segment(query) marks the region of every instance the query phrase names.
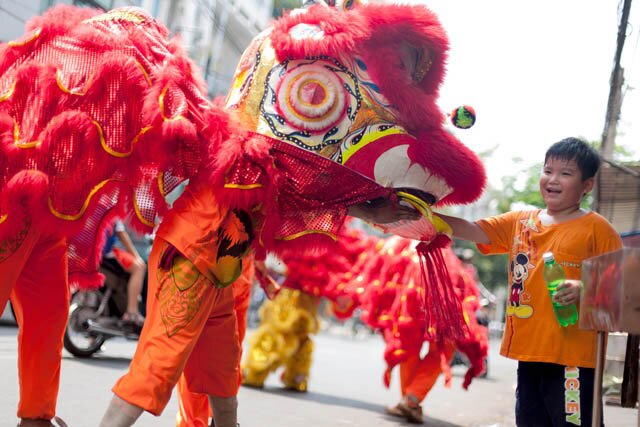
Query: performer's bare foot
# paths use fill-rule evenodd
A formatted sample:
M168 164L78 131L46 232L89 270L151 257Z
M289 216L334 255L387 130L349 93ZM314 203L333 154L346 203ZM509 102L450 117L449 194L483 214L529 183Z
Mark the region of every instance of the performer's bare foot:
M100 424L100 427L129 427L133 426L135 422L144 411L143 409L126 401L115 395L114 395L106 411Z
M238 403L236 397L225 398L217 397L209 395L209 400L214 416L214 425L217 427L237 427L237 407Z

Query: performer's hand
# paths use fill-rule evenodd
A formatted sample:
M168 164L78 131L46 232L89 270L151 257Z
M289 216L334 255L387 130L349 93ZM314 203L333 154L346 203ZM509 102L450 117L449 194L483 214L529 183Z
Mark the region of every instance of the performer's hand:
M582 282L579 280L566 280L558 286L555 294L553 300L558 303L564 305L577 304L579 301L582 288Z
M370 223L381 224L393 223L402 220L416 220L420 218L421 214L413 208L399 204L391 199L381 198L373 201L366 202L350 206L348 210L348 214Z

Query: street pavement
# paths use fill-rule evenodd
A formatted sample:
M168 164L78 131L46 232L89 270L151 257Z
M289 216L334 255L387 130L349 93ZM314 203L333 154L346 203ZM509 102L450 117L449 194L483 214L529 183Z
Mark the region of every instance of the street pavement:
M264 389L241 388L239 395L239 421L242 427L268 427L401 426L406 424L384 414L384 406L397 403L399 396L399 380L395 369L391 389L385 389L382 383L384 364L382 356L384 344L378 336L365 334L355 336L344 333L344 329L324 331L314 338L315 344L314 360L308 393L285 392L281 387L276 373L271 375ZM513 417L516 362L497 355L499 341L492 341L489 362L489 375L487 379L476 379L467 392L461 388L464 366L454 366L451 388L445 388L441 377L423 404L427 427L510 427L515 425ZM77 359L65 352L62 367L61 385L58 400L58 415L72 427L90 427L97 426L112 395L109 389L121 375L125 373L135 349L136 342L114 339L106 342L103 352L90 359ZM0 414L0 427L17 425L15 414L18 397L16 343L17 327L9 325L0 325ZM631 427L637 425L637 413L635 409L604 406L605 424L611 427ZM173 426L177 407L175 393L163 414L159 418L145 413L135 425L142 427Z

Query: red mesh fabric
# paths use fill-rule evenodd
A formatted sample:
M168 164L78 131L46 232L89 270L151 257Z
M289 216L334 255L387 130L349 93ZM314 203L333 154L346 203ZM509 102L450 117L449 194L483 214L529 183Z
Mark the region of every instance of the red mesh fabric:
M383 335L386 343L384 353L387 369L384 376L385 384L390 381L392 368L405 360L409 355L419 353L424 341L451 342L471 359L472 365L467 373L463 386L467 387L472 379L483 371L488 347L487 329L477 324L475 313L478 307L478 290L474 278L467 274L459 260L448 247L440 248L445 242L437 240L434 245L419 244L414 250L415 241L393 237L369 242L368 247L361 252L349 271L336 281L346 285L346 294L351 296L362 311L362 320L369 326L380 331ZM445 378L450 370L444 368Z
M0 45L0 200L4 199L0 214L0 241L12 237L17 223L17 204L7 199L9 181L23 170L39 171L45 175L46 212L30 212L34 226L49 232L57 232L71 236L69 270L73 283L94 287L99 278L96 274L103 229L112 216L132 213L132 226L139 231L151 231L157 214L166 208L163 195L197 172L207 145L217 130L205 129L209 125L203 118L211 107L186 55L166 39L167 31L156 21L139 10L122 9L81 22L71 21L67 18L81 12L68 6L58 6L34 21L35 29L18 42ZM26 187L21 191L12 190L12 197L37 197Z
M117 215L116 208L120 191L116 186L104 190L94 201L95 205L86 219L86 226L82 228L80 232L75 234L68 239L69 249L68 253L69 265L69 285L74 289L78 288L87 289L100 287L103 283L104 277L96 270L100 261L102 253L101 249L106 238L106 232L111 226Z
M308 238L326 240L326 235L335 240L347 214L347 206L363 202L383 196L388 197L393 191L381 186L368 178L330 160L281 141L274 140L270 152L277 175L273 182L277 191L276 200L267 200L267 210L265 214L265 225L261 238L261 242L265 248L283 251L295 251L302 248L293 242L299 239L305 246L314 247L313 242Z

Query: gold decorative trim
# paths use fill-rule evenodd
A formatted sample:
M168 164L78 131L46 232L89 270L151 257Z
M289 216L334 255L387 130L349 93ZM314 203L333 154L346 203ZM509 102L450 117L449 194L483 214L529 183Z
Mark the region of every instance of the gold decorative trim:
M152 81L143 65L138 61L136 59L136 64L143 74L143 75L149 86L152 86Z
M395 356L400 356L407 352L403 349L397 349L392 352L392 354Z
M33 35L28 39L23 41L16 41L14 40L7 43L8 46L13 47L23 46L28 44L32 42L37 39L40 35L42 30L43 29L39 28L35 30Z
M252 184L240 184L226 183L225 185L224 183L224 188L236 189L247 190L258 188L262 188L263 186L264 185L258 183Z
M25 143L20 143L19 138L20 140L20 130L17 122L14 119L14 145L19 148L24 149L26 149L33 148L39 145L42 141L38 140L33 141Z
M7 92L1 95L0 96L0 102L3 102L9 99L13 94L15 90L16 81L14 80Z
M1 216L0 217L0 224L1 224L6 221L6 220L8 216L9 215L5 214Z
M321 230L306 230L289 236L281 237L277 238L277 240L281 240L288 241L292 240L311 234L320 234L325 235L336 241L338 240L337 236L331 233Z
M164 189L164 172L160 172L157 178L157 183L159 190L160 194L164 197L166 196Z
M165 114L164 100L166 92L168 88L168 85L165 85L158 99L160 110L162 116L165 121L184 120L186 119L181 115L178 115L174 117L167 117Z
M146 17L138 13L135 10L128 8L124 9L117 9L104 13L94 16L83 21L83 23L89 23L105 21L111 21L122 20L132 22L139 25L146 23Z
M86 92L82 90L73 90L69 89L65 86L64 85L61 80L61 72L58 68L56 71L56 83L58 87L62 92L73 95L78 96L83 96L87 93Z
M58 87L65 93L78 96L82 96L86 95L86 86L84 90L72 90L67 88L63 83L61 77L61 70L56 68L56 82ZM145 80L150 87L153 83L146 70L140 61L135 60L136 65L142 73ZM86 81L88 82L92 82L93 75Z
M92 197L103 187L109 182L114 179L106 179L94 187L89 194L86 199L83 205L78 213L73 215L63 214L59 212L53 207L53 203L50 197L48 200L48 205L51 213L58 218L66 220L73 221L80 219L87 209Z
M99 135L100 143L104 150L109 154L115 157L122 158L128 157L132 154L138 139L152 128L152 126L146 126L135 136L131 142L131 149L127 152L119 152L114 150L107 145L103 130L100 124L96 121L92 121L98 131Z

